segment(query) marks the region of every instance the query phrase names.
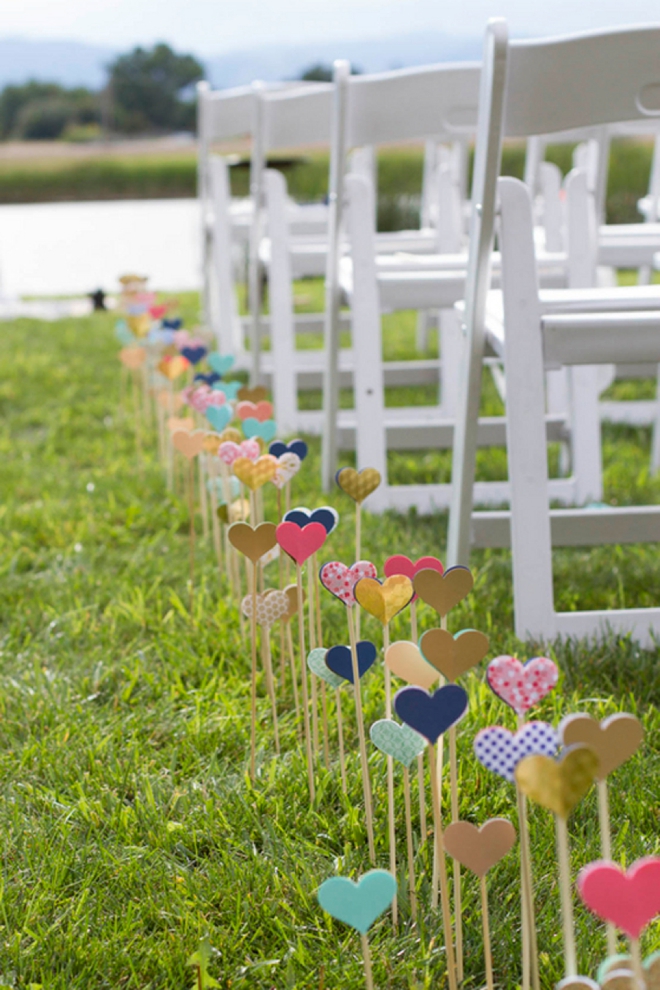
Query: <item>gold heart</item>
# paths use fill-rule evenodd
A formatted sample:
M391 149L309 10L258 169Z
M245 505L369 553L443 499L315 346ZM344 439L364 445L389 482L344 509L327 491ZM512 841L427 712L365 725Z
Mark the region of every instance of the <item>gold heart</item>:
M232 427L228 427L220 433L218 437L220 443L227 441L231 441L239 444L243 438L239 430Z
M196 431L191 433L181 430L172 433L172 440L173 446L183 454L188 460L192 460L196 456L203 450L204 442L204 435L202 431Z
M229 542L242 554L255 563L276 544L276 527L274 523L262 523L255 528L244 522L235 522L227 530Z
M292 584L284 587L284 593L287 597L288 603L288 611L283 617L283 621L286 622L290 620L293 616L297 615L298 611L297 584Z
M467 567L459 565L446 570L443 574L431 569L423 569L416 574L413 580L414 589L419 598L434 609L439 615L444 616L472 590L474 580L470 571Z
M204 451L213 455L217 455L220 441L219 440L218 434L211 432L207 432L204 436Z
M479 828L466 821L455 821L444 830L444 846L449 855L475 874L481 877L511 850L516 841L516 830L509 820L501 818L492 818Z
M141 338L147 335L151 327L151 317L149 313L138 314L140 315L126 316L126 324L134 335Z
M555 985L555 990L600 990L598 983L587 977L579 976L565 978Z
M277 459L270 454L260 456L254 463L247 457L238 457L233 464L233 471L237 478L253 491L261 487L275 476L277 468Z
M385 663L392 673L409 683L428 690L438 679L438 671L425 660L416 644L408 641L399 641L390 645L385 653Z
M426 660L450 681L454 682L464 673L480 662L488 652L489 638L477 630L463 630L454 637L446 630L435 628L424 633L420 640L420 649Z
M638 990L638 983L632 970L622 967L611 971L600 983L601 990ZM646 990L652 990L653 986L647 980L645 984Z
M361 504L371 493L377 489L381 482L381 475L375 468L365 468L359 472L352 468L347 467L340 470L336 477L338 486L357 503Z
M181 355L175 355L168 360L162 359L158 365L158 369L168 380L172 381L184 373L189 366L189 362Z
M573 809L589 790L598 771L598 757L592 748L582 745L576 745L564 751L562 758L558 761L544 755L532 755L524 758L516 766L514 774L520 790L534 801L566 820Z
M411 601L414 593L412 583L406 575L392 575L381 584L374 578L361 578L354 587L354 595L358 603L368 612L385 625Z
M192 431L194 427L194 419L191 417L175 417L173 416L168 418L167 425L171 433L178 431Z
M560 731L564 745L584 744L591 747L599 757L599 768L597 779L603 780L637 751L643 739L643 729L641 723L635 716L624 713L618 713L607 718L600 722L586 714L571 715L562 721Z
M237 393L237 397L239 401L249 401L255 403L266 399L268 393L266 387L260 386L251 389L247 386L242 386Z
M119 355L120 359L124 366L131 370L137 370L144 362L146 358L146 350L142 347L125 347L120 350Z

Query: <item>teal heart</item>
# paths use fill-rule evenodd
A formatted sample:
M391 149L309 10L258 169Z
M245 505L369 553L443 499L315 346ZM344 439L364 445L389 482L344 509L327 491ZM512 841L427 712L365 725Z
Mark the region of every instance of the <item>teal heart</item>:
M325 662L325 658L327 651L324 647L319 647L310 651L307 658L307 664L309 669L316 675L321 678L335 690L344 683L344 678L336 674L328 668Z
M232 475L228 478L215 477L207 479L207 490L212 493L215 487L217 505L221 505L225 504L225 487L228 481L230 500L232 501L238 497L240 493L240 484L239 479Z
M224 382L220 381L214 383L212 387L215 390L223 392L229 401L233 401L237 398L237 394L242 385L243 384L239 381Z
M417 732L405 723L400 725L392 719L381 719L372 724L370 731L370 736L373 743L380 751L393 758L405 766L409 766L417 756L424 752L427 746L426 740Z
M235 359L233 355L221 355L217 352L212 352L207 355L207 361L212 370L220 375L224 375L233 367Z
M135 336L131 332L124 321L119 321L115 326L115 336L120 343L127 346L134 344L136 340Z
M277 429L275 420L271 419L261 422L252 416L243 420L243 429L244 435L248 438L259 437L267 443L276 437Z
M217 432L222 432L232 419L233 413L232 408L228 405L220 406L208 406L205 412L206 417Z
M379 915L390 906L397 892L397 883L395 877L386 870L374 869L363 875L357 883L343 877L334 877L327 880L318 888L317 895L321 907L334 918L348 924L362 934L366 934L369 928Z

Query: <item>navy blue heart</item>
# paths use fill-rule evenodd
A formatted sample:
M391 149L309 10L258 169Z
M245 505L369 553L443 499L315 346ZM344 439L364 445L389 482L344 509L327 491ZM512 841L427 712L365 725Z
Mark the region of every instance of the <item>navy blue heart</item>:
M325 657L326 666L332 671L346 680L353 684L353 672L351 652L350 647L344 646L335 646L328 650ZM374 644L369 641L359 641L357 645L357 656L359 676L361 678L376 660L377 652Z
M296 453L302 462L306 457L308 452L308 448L306 443L299 439L295 439L288 445L281 441L275 441L269 445L269 453L274 456L279 458L283 454L289 452Z
M202 373L197 373L194 378L194 382L200 381L205 383L211 386L216 382L220 380L221 376L213 371L206 374Z
M207 355L207 348L201 345L196 347L183 347L181 350L181 354L193 365L197 364Z
M400 689L394 697L394 707L401 720L425 737L431 743L435 743L442 734L464 716L468 706L468 695L464 688L455 684L448 684L438 689L432 695L424 689L416 686L411 686Z
M182 324L182 318L172 318L168 319L162 319L162 327L165 329L177 330L181 328Z
M311 522L317 522L324 526L329 535L335 527L338 521L338 514L327 507L321 507L313 511L303 508L292 509L284 515L284 521L293 522L301 528Z

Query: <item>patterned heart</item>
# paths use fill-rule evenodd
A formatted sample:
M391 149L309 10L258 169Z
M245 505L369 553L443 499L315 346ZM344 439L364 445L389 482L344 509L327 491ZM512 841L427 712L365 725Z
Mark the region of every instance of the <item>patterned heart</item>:
M352 656L350 647L341 645L332 647L327 651L325 659L326 665L329 669L350 683L354 683L353 673ZM356 648L358 672L361 679L374 663L378 654L374 645L369 641L359 641Z
M172 445L190 461L204 449L205 435L203 431L196 431L192 433L180 430L172 433Z
M256 403L266 399L267 395L267 389L263 386L257 386L253 388L244 385L238 389L237 396L240 401L248 401Z
M428 568L418 571L413 580L414 589L419 598L435 610L439 615L444 616L471 591L474 583L472 575L468 568L460 565L450 568L442 574L436 570Z
M611 716L600 722L585 714L570 715L563 719L559 727L559 733L564 745L584 744L591 747L597 753L599 760L598 780L603 780L637 751L643 739L643 729L641 723L635 716L623 712Z
M411 727L405 724L400 725L392 719L382 719L373 723L370 729L370 739L379 750L405 766L409 766L425 749L427 744L425 739Z
M277 426L274 419L267 419L262 422L252 417L243 420L243 430L244 434L247 438L258 437L267 443L274 438L277 432Z
M478 876L482 877L513 848L517 838L515 828L506 818L492 818L479 828L466 821L456 821L447 826L443 834L445 848L449 855Z
M310 651L307 658L307 664L310 671L322 679L334 689L336 689L342 685L345 679L328 668L325 659L327 650L321 646Z
M519 715L526 713L530 708L537 704L557 685L558 671L553 661L545 657L537 657L522 663L512 656L498 656L489 663L486 676L489 685L493 692Z
M464 630L453 636L448 631L436 628L426 631L420 639L419 646L423 657L450 681L455 681L464 673L478 664L488 652L489 641L486 635L476 630Z
M218 406L210 405L205 410L206 417L216 431L220 432L228 425L232 418L232 410L230 405L226 404Z
M306 525L310 522L320 522L325 528L329 535L337 526L339 519L339 515L334 508L328 506L324 506L312 511L305 507L297 507L288 511L284 517L284 521L289 521L294 522L301 527Z
M191 347L184 347L181 351L181 353L191 365L196 365L207 355L207 348L202 345Z
M282 522L277 527L277 540L280 546L298 565L302 565L305 561L322 547L326 539L327 535L325 528L319 523L310 523L302 528L291 522Z
M207 357L207 362L214 372L221 376L224 375L233 367L235 359L233 355L221 355L217 352L210 352Z
M519 789L532 800L566 820L573 809L585 795L593 783L598 770L598 756L590 747L576 745L563 751L560 759L556 761L550 757L540 755L528 756L519 762L514 772Z
M308 445L302 440L296 439L287 444L281 441L274 441L269 448L269 452L278 458L283 454L289 452L297 454L301 461L305 459L308 453Z
M141 367L146 359L146 350L142 347L126 347L119 351L119 356L122 364L130 370L136 370Z
M390 557L386 560L383 569L385 576L388 577L398 574L402 574L410 578L411 582L420 570L427 569L437 570L441 574L445 571L440 560L432 556L421 557L414 563L409 557L399 554ZM416 593L411 600L415 601L418 598Z
M392 673L409 683L428 690L439 678L438 671L425 660L416 644L408 641L399 641L390 645L385 653L385 663Z
M394 708L401 719L420 734L432 744L447 730L459 722L467 712L468 696L464 689L458 685L448 684L436 690L433 695L421 688L414 686L402 688L396 694L394 700Z
M485 767L511 783L515 781L514 772L518 763L524 758L531 755L553 756L557 752L558 740L554 727L544 722L536 721L527 723L516 733L502 727L496 726L485 728L478 732L474 740L474 752L480 763Z
M255 491L273 478L277 468L277 460L270 455L263 455L254 462L244 456L237 458L233 463L233 472L250 490Z
M580 872L577 879L577 885L580 896L587 907L602 920L610 922L627 934L630 939L637 940L646 926L660 913L660 857L649 856L636 861L625 871L614 862L602 861L591 863Z
M277 466L275 474L272 480L274 485L279 489L283 488L298 472L301 466L300 458L295 453L284 453L277 460Z
M288 612L288 600L284 592L275 589L271 589L257 596L256 621L259 626L270 627ZM253 607L253 597L250 593L242 599L242 611L246 617L251 618Z
M364 874L357 883L342 877L334 877L327 880L320 886L317 895L321 907L334 918L347 924L364 935L379 915L389 907L397 893L397 883L395 877L387 871L375 869Z
M387 579L381 584L376 578L363 578L357 582L353 590L356 601L369 613L384 625L388 624L392 618L410 603L413 595L413 586L409 578L404 575L395 575Z
M271 403L266 401L262 401L256 404L250 401L241 401L237 404L236 413L241 422L249 418L253 418L262 423L273 417L273 407Z
M236 522L231 525L227 532L229 541L234 548L255 563L266 553L276 545L276 528L274 523L262 523L255 528L244 522Z
M348 606L354 606L356 602L353 591L356 583L363 578L375 578L377 573L375 565L367 561L359 561L350 567L338 561L332 561L322 566L320 570L320 580L323 586L332 594Z
M350 496L356 503L361 504L371 493L377 489L381 482L381 475L375 468L365 468L359 472L352 468L344 468L336 473L336 482L340 489Z

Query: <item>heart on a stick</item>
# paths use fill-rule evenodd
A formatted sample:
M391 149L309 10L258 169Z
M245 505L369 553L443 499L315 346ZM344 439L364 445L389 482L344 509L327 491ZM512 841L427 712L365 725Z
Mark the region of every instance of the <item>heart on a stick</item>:
M487 681L493 692L519 715L526 713L530 708L537 704L556 686L558 679L558 671L554 662L546 657L535 657L523 663L511 656L498 656L490 662L487 669Z
M283 589L288 601L288 610L285 616L283 616L283 621L287 622L295 615L298 613L298 589L297 584L290 584Z
M580 744L588 745L597 753L599 760L598 780L603 780L637 751L643 739L643 729L641 723L635 716L625 713L618 713L599 722L586 714L569 715L560 723L559 732L565 746Z
M371 493L377 489L381 482L381 475L375 468L364 468L359 472L352 468L344 468L336 473L336 481L339 487L357 503L361 504Z
M273 478L277 469L277 462L275 458L268 454L260 457L254 462L243 456L236 459L233 463L234 474L251 490L255 491Z
M183 430L179 430L172 433L172 445L190 461L204 449L205 435L203 431L196 431L192 433Z
M428 690L439 678L438 671L425 660L416 644L409 641L397 641L389 646L385 653L385 663L392 673L408 683Z
M598 755L588 746L576 745L564 751L560 760L556 761L550 757L539 755L527 756L519 762L514 772L515 779L521 791L534 801L566 820L574 808L586 794L593 783L598 771Z
M353 591L356 601L368 612L384 625L388 624L392 618L410 603L413 595L413 586L409 578L404 575L395 575L387 579L381 584L376 578L363 578L356 583Z
M310 651L307 658L307 664L310 671L330 685L334 690L342 685L345 679L341 676L329 669L325 661L327 650L321 646Z
M194 419L191 417L179 417L173 416L168 418L167 423L168 428L171 434L177 431L184 431L189 432L193 430L194 426Z
M421 600L434 609L439 615L444 616L463 599L472 589L474 581L470 570L463 566L455 566L442 573L432 569L423 569L416 574L413 580L414 590Z
M466 821L456 821L447 826L444 832L444 846L449 855L481 878L514 847L517 832L511 822L503 818L492 818L479 828Z
M120 350L119 355L121 362L130 370L136 370L140 368L146 359L146 350L142 347L127 347Z
M327 537L326 528L320 523L310 523L302 528L291 522L282 522L276 528L277 540L280 546L298 565L302 565L305 561L322 547Z
M377 574L376 566L368 561L359 561L350 567L338 561L332 561L323 565L320 570L320 581L325 588L347 606L355 605L354 587L358 581L364 578L375 578Z
M326 666L332 671L345 680L354 683L352 656L350 647L339 645L331 648L326 653L325 660ZM366 641L359 641L356 645L357 665L360 680L373 665L377 656L377 652L373 643Z
M556 731L550 724L539 721L531 721L515 732L499 726L493 726L482 729L476 735L473 745L475 754L480 763L489 770L511 783L515 781L514 774L515 768L522 759L530 755L545 756L553 756L557 749L558 741Z
M277 489L283 488L298 472L301 466L300 458L294 453L289 452L281 455L277 460L277 466L272 480Z
M440 736L465 715L468 705L468 696L464 689L458 685L448 684L435 691L433 695L421 688L414 686L401 688L394 697L394 707L396 712L403 721L431 743L435 743Z
M420 650L426 660L450 681L456 681L460 676L479 663L488 651L489 641L487 636L477 630L463 630L453 637L448 631L436 628L426 631L420 639Z
M429 569L436 570L441 574L445 571L441 561L437 558L432 556L428 556L420 558L415 562L405 555L397 554L390 557L386 560L383 567L383 572L387 578L396 574L403 574L413 580L416 574L423 569ZM416 593L413 597L414 602L417 597Z
M257 386L253 388L249 388L248 386L243 386L237 390L237 398L241 401L246 401L256 403L266 399L267 393L267 389L263 386Z
M265 522L260 524L255 528L244 522L232 523L227 532L228 538L232 546L255 563L266 553L276 545L276 527L274 523Z
M263 422L271 418L273 414L273 407L271 403L266 401L261 401L256 404L248 400L239 401L236 407L236 413L239 419L243 421L249 418L253 418L260 422Z
M271 589L258 595L256 603L256 621L259 626L270 627L287 613L289 603L285 593L276 589ZM242 599L242 611L246 617L251 618L253 610L253 596L249 594Z
M630 939L637 940L646 926L660 913L660 857L646 857L634 862L626 872L616 864L608 861L600 861L590 864L581 871L577 879L577 885L580 896L587 907L602 920L610 922L627 934Z
M389 907L397 892L397 883L395 877L387 871L375 869L364 874L357 883L347 878L335 877L326 880L319 888L317 895L321 907L334 918L347 924L364 935L379 915Z
M405 723L401 725L391 719L381 719L372 724L370 731L370 739L378 749L407 767L423 752L427 744L425 738Z

